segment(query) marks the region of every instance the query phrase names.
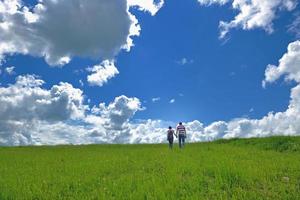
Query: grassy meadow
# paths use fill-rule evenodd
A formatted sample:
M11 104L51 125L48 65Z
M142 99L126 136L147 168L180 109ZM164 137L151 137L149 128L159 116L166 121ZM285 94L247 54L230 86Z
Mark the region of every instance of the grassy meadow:
M0 147L0 199L6 200L21 199L47 199L51 200L60 199L155 199L207 199L211 200L218 199L245 199L249 200L264 199L300 199L300 137L273 137L271 138L219 140L214 142L187 144L185 149L180 150L176 144L173 150L169 150L167 144L145 145L106 145L22 147Z

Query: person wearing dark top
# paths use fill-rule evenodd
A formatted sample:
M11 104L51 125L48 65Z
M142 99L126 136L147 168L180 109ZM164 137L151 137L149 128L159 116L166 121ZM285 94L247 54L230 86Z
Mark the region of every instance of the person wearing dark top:
M169 142L169 148L172 149L173 148L173 144L174 138L175 133L171 126L170 125L167 133L167 139Z

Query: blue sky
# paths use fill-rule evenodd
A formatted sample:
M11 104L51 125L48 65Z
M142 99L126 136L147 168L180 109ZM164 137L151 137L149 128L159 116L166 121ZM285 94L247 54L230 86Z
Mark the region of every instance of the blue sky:
M218 26L220 19L231 20L237 12L229 8L219 6L205 7L201 6L194 0L187 1L167 1L162 9L153 17L148 14L133 8L133 12L138 18L142 28L141 35L134 38L134 46L130 52L122 52L115 58L120 74L102 87L89 86L87 83L83 88L87 98L91 99L91 104L96 104L100 101L110 103L117 95L135 96L144 101L143 105L148 108L144 111L139 113L134 117L145 119L160 119L174 121L187 121L196 119L208 124L216 120L227 120L244 116L248 116L252 118L259 118L265 115L270 111L282 111L287 107L289 100L289 91L290 85L277 84L263 90L261 83L264 77L265 68L269 63L277 64L279 59L286 50L286 46L295 39L294 35L286 33L286 28L294 19L293 13L280 13L280 18L275 20L274 25L275 33L269 34L262 30L232 30L228 41L218 39L219 30ZM72 62L61 68L51 67L41 58L19 55L9 56L3 66L15 66L16 75L33 73L43 78L49 87L62 81L71 83L75 86L80 87L79 80L86 82L86 72L80 73L73 72L98 63L90 59L75 58ZM14 77L2 76L2 84L14 82ZM189 61L184 66L178 63L185 58ZM160 101L153 103L151 99L160 96ZM168 103L172 99L176 99L174 104Z
M282 1L268 1L271 5L272 10L265 16L276 16L267 18L257 18L254 26L244 27L250 22L244 19L231 27L224 38L219 38L222 28L219 24L222 20L228 24L242 12L240 8L233 9L235 1L226 0L224 5L221 1L192 0L178 1L167 0L163 1L154 1L150 0L138 3L134 0L128 0L130 14L136 18L141 29L139 34L131 35L134 44L128 52L119 47L125 41L117 43L119 50L107 53L103 45L113 37L119 40L125 36L120 31L126 32L131 18L122 10L127 1L123 0L114 0L111 7L104 8L113 10L106 12L94 21L86 14L82 15L75 10L70 12L74 18L69 21L67 14L65 21L71 23L61 26L60 19L52 19L43 27L39 21L30 23L11 21L16 24L14 32L19 31L16 27L29 26L28 30L34 30L27 35L26 31L20 31L15 38L5 41L8 35L1 35L4 46L24 37L21 43L28 49L2 50L4 58L0 67L1 71L1 87L8 88L15 84L17 77L35 74L37 78L46 81L42 88L46 91L50 91L53 86L63 82L69 83L75 88L79 88L84 96L84 104L90 107L86 114L92 113L91 108L102 102L106 103L108 112L110 103L116 101L116 97L123 95L127 97L136 97L141 104L124 121L159 120L175 123L179 121L190 122L196 120L207 126L217 121L229 122L235 118L254 119L261 119L271 113L285 112L290 104L291 96L291 88L297 86L298 80L293 78L289 81L284 81L285 76L266 81L275 83L263 88L262 82L267 74L266 69L269 64L280 67L279 60L287 53L287 47L299 39L300 27L296 22L299 17L299 6L297 0L285 1L292 3L287 5ZM107 59L112 59L119 73L115 74L106 81L101 86L93 85L86 80L91 71L87 70ZM96 45L101 55L92 58L81 55L90 54L83 50L77 51L78 46L74 45L74 51L68 41L73 38L73 42L84 45L92 41L90 46ZM27 1L15 0L24 6L28 6L30 13L48 17L48 10L40 13L34 9L38 1ZM70 56L70 62L57 67L57 55L62 57L63 52ZM16 19L10 17L17 14L3 12L0 4L0 15L7 21ZM260 4L249 0L249 4L239 4L239 6L249 6L255 9L260 8ZM47 8L58 6L54 4L49 0L44 0L41 4ZM39 43L35 41L38 37L46 40L50 38L53 43L49 42L43 46L43 42ZM109 4L107 0L98 2L93 0L94 7ZM56 30L61 44L55 42L56 37L51 35L50 30ZM109 36L105 36L105 25L108 30L119 30L118 34L111 31ZM87 16L82 29L76 23ZM60 1L68 6L64 9L77 8L66 1ZM13 73L5 72L6 68L14 66ZM97 37L93 32L101 35L98 41L105 40L98 44ZM36 37L31 37L30 34L38 32ZM288 31L294 22L293 31ZM23 8L19 6L19 12L24 12ZM54 12L61 13L59 7ZM64 30L76 30L68 33ZM51 55L47 61L46 54ZM70 29L62 27L70 25ZM37 27L42 27L40 33ZM77 37L77 32L83 39ZM56 50L51 52L50 47ZM287 70L286 74L293 72ZM249 20L255 17L251 15ZM153 98L158 99L154 103ZM35 23L40 24L35 27Z

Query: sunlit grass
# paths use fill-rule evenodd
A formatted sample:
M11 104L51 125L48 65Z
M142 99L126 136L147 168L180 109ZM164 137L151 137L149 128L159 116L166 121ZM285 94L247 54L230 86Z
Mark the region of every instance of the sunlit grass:
M10 148L4 147L0 148L0 199L248 199L300 199L300 138L294 137L274 137L276 138L229 140L222 140L210 143L187 144L186 149L180 150L176 145L173 150L169 150L167 144L157 145L98 145L76 146L38 147L18 147Z

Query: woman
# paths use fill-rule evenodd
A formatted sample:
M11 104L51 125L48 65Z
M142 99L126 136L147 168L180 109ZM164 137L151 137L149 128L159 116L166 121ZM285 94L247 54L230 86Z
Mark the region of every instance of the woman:
M175 133L171 126L169 126L169 129L167 133L167 139L169 142L169 148L172 149L173 148L173 144L174 138Z

